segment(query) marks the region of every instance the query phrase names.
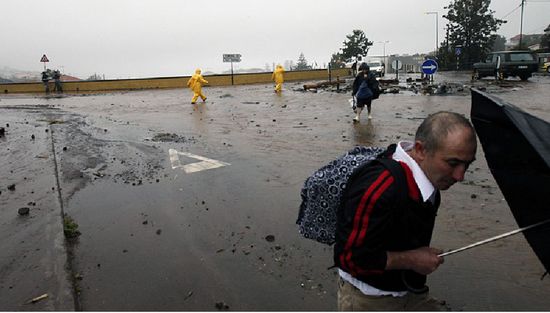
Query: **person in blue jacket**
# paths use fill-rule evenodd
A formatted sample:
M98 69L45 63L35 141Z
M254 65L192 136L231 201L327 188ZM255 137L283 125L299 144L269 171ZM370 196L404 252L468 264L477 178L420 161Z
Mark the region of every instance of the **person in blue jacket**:
M374 97L377 97L373 91L378 91L378 83L374 74L370 72L370 68L366 63L362 63L359 68L359 71L353 83L352 95L355 99L356 103L356 107L355 111L356 115L353 120L355 122L359 122L361 113L365 106L367 107L368 115L368 119L372 119L371 110L371 104Z

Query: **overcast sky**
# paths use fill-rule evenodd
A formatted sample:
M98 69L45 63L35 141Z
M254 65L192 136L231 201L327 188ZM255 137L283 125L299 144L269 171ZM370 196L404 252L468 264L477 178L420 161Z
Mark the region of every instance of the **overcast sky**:
M240 53L243 61L233 65L237 68L265 67L274 63L283 63L287 60L296 61L302 51L309 63L316 62L320 66L328 62L332 54L340 49L345 38L354 29L362 29L374 44L368 55L382 55L384 51L383 41L390 41L385 46L386 54L409 54L429 52L435 49L436 15L426 15L427 11L438 12L439 41L444 40L446 20L442 16L447 12L444 8L452 0L186 0L0 0L0 65L23 70L40 71L44 68L40 60L44 53L49 59L48 68L63 70L67 74L85 78L95 73L109 78L126 78L191 75L197 66L206 71L219 72L230 68L230 63L222 63L222 53ZM524 34L541 33L550 23L550 0L526 0L523 29ZM520 0L493 0L491 5L496 17L508 20L497 32L507 38L520 34Z

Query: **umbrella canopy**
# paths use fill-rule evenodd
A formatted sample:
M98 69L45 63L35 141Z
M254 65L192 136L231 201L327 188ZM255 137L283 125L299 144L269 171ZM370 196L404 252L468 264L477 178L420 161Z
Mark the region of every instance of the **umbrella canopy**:
M524 227L550 219L550 123L525 112L511 104L475 89L471 89L472 97L471 118L482 146L489 168L506 200L519 226ZM534 251L545 267L546 271L550 271L550 224L547 223L539 227L535 227L525 231L524 235Z

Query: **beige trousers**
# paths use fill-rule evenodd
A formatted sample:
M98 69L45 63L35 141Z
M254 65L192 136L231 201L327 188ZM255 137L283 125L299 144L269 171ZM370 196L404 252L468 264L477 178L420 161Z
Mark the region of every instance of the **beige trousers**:
M445 303L434 298L429 297L429 293L417 294L410 292L406 295L402 297L384 296L371 296L363 294L359 289L339 277L338 280L338 310L341 311L451 311L445 304Z

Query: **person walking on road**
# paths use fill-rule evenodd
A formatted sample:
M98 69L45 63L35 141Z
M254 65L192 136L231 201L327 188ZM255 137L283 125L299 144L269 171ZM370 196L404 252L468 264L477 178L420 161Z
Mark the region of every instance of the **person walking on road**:
M40 74L42 75L41 79L44 85L45 89L45 93L48 94L49 94L50 91L49 86L49 79L50 79L49 75L47 71L44 71Z
M195 103L200 96L204 103L205 102L207 98L202 92L202 85L204 84L208 84L208 81L204 79L202 75L201 76L201 71L200 69L196 69L194 75L188 80L187 85L194 93L193 97L191 101L192 104L196 104Z
M62 85L60 80L61 76L59 70L55 70L53 76L53 78L55 83L54 87L54 91L57 93L63 93L63 90Z
M417 129L414 141L403 141L391 145L379 157L394 160L399 171L390 171L379 162L373 162L354 173L348 181L337 216L336 241L334 248L334 261L338 269L338 309L345 311L434 311L449 310L444 304L429 296L425 277L436 270L445 260L438 255L443 251L430 246L437 210L440 204L440 190L447 190L454 184L463 180L466 171L475 158L477 144L475 131L469 121L461 115L450 112L439 112L427 117Z
M284 67L283 69L282 65L278 64L275 69L272 75L272 79L276 84L274 90L277 93L281 93L282 91L282 86L284 82Z
M378 89L378 83L374 74L370 72L370 68L366 63L362 63L359 68L359 71L353 83L352 96L356 98L356 106L355 110L356 115L353 120L355 122L359 122L361 113L365 106L367 106L368 114L368 119L372 119L371 110L371 105L374 95L373 91Z

